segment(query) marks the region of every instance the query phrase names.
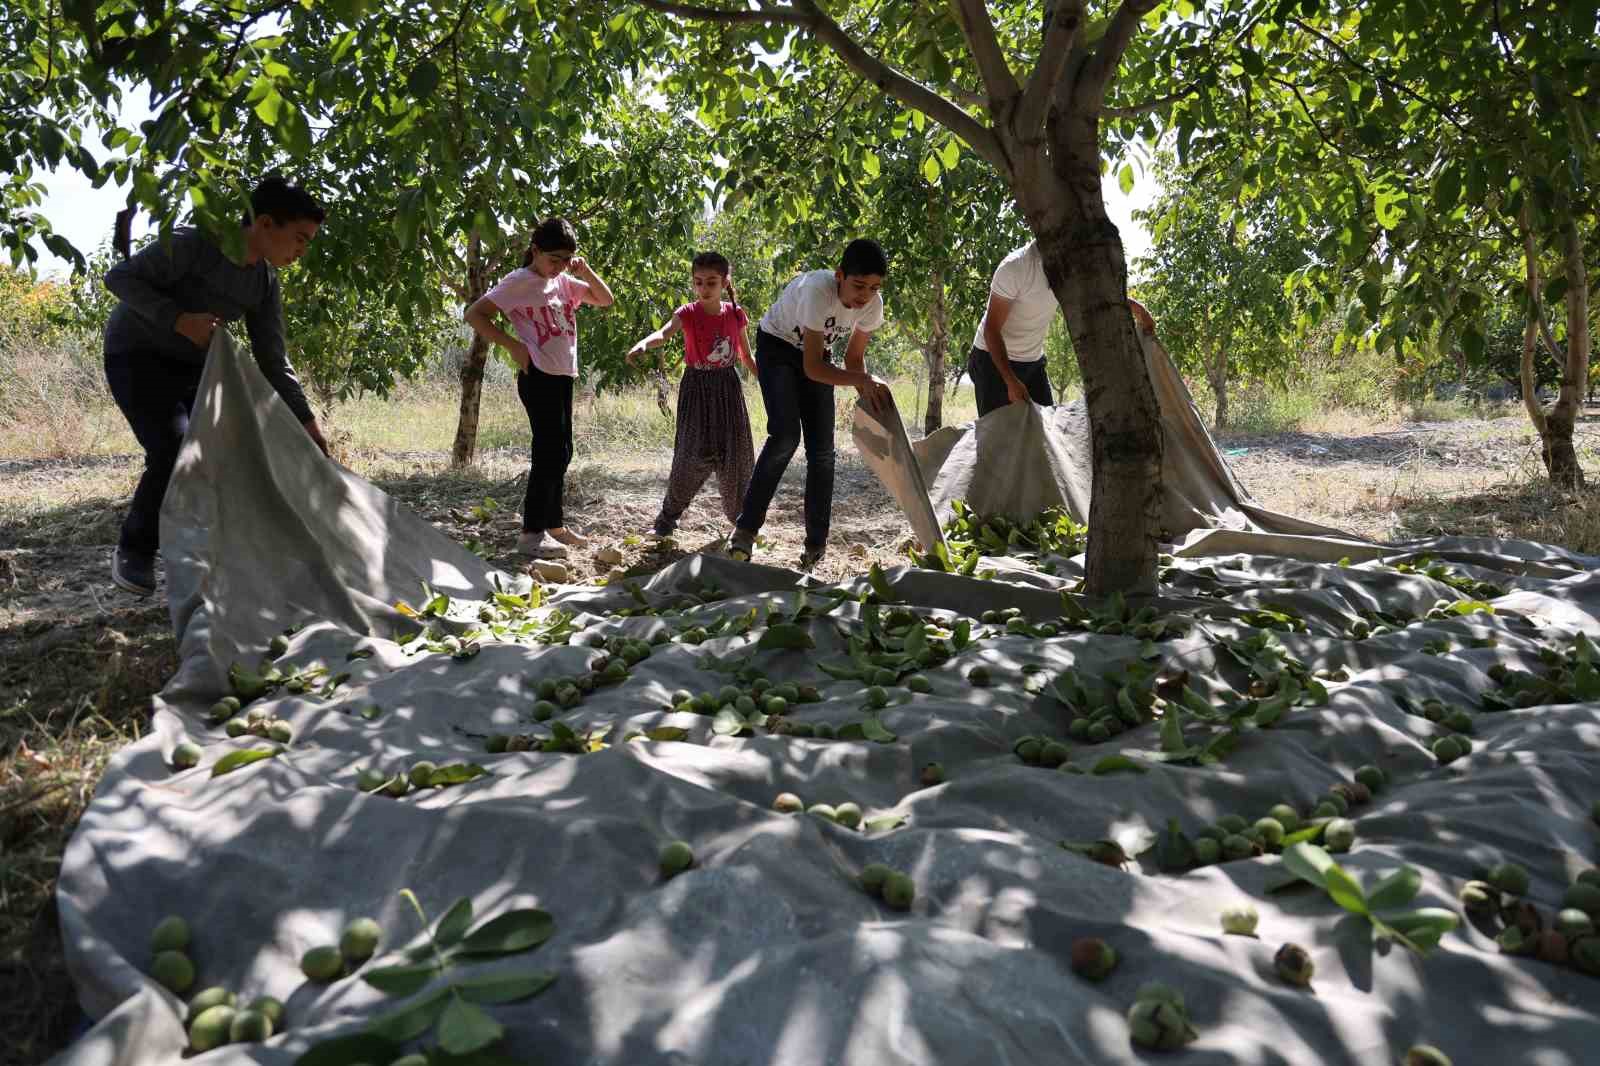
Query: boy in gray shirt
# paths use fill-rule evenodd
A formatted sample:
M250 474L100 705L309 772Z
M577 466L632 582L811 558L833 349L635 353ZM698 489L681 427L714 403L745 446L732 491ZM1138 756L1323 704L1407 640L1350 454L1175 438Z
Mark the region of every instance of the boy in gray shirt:
M285 351L281 295L277 272L302 256L326 215L310 194L274 175L263 180L251 194L252 217L244 223L245 251L242 263L230 260L212 240L194 228L179 228L167 242L155 241L110 269L103 281L119 299L105 330L105 366L110 391L145 452L145 468L135 491L112 560L112 579L120 587L144 596L155 592L154 559L159 546L159 512L189 421L213 332L219 323L244 318L257 365L324 454L329 450Z

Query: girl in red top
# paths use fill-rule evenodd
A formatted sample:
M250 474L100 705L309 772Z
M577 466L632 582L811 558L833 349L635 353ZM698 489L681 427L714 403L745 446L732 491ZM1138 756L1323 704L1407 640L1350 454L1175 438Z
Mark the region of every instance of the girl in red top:
M630 363L680 330L685 335L685 370L679 390L674 456L666 496L653 528L657 537L671 536L680 518L711 473L716 472L724 513L730 522L737 517L753 469L754 457L749 418L735 362L736 357L755 375L756 370L745 336L747 316L737 302L727 258L713 251L698 254L692 261L692 284L698 300L679 307L667 323L632 347L626 355ZM721 301L725 289L732 303Z

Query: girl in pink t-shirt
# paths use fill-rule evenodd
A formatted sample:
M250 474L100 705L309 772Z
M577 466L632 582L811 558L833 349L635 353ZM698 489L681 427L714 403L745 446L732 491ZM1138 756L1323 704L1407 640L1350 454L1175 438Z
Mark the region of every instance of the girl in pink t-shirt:
M506 348L518 365L517 390L529 418L531 434L531 462L523 510L523 532L515 546L518 553L542 558L565 557L569 546L582 547L584 540L564 526L562 502L565 473L572 457L572 397L577 368L576 311L581 305L611 306L613 294L582 257L576 257L576 233L570 222L561 218L547 218L535 228L521 268L508 275L466 310L465 319L482 338ZM507 334L494 320L497 310L508 319L517 335Z
M748 317L738 303L731 279L729 260L716 252L697 254L692 263L692 284L698 300L680 306L666 324L633 346L626 355L630 363L680 330L685 336L685 369L679 392L674 454L665 500L653 528L657 536L668 537L708 477L715 472L725 516L731 521L737 516L753 469L754 457L749 418L735 360L742 361L753 375L757 371L744 334ZM724 288L733 302L722 302Z

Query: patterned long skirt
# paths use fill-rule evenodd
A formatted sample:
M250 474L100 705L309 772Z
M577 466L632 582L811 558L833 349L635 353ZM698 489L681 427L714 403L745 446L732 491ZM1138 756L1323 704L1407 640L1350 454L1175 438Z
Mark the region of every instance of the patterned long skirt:
M705 369L686 368L679 388L674 454L666 495L654 528L661 534L669 534L710 475L715 473L724 513L730 523L736 519L753 470L754 456L750 422L737 370L733 367Z

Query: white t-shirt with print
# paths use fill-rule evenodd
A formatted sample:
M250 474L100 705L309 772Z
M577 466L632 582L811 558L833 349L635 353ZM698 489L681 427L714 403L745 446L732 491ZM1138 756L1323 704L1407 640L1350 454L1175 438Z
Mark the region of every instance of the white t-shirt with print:
M519 268L506 276L486 294L510 321L516 334L530 352L533 366L548 374L575 377L577 373L576 309L584 303L590 302L590 290L587 283L565 272L547 280L527 268Z
M759 329L803 350L804 330L809 329L824 334L827 348L831 349L838 339L850 336L856 330L869 333L881 328L884 320L881 295L875 293L863 307L858 309L847 308L838 297L838 282L834 270L820 269L804 273L791 280L760 320Z
M991 293L1011 301L1010 313L1001 330L1008 357L1018 362L1036 361L1043 357L1045 340L1052 322L1059 309L1059 304L1046 279L1036 242L1032 241L1008 254L997 267L991 285ZM987 308L975 334L974 347L987 352L988 344L985 338Z

